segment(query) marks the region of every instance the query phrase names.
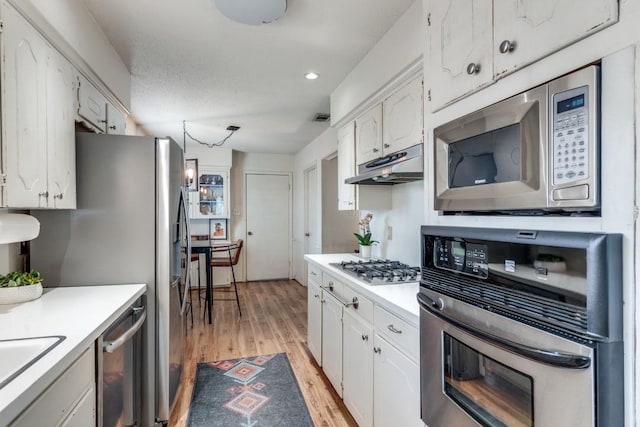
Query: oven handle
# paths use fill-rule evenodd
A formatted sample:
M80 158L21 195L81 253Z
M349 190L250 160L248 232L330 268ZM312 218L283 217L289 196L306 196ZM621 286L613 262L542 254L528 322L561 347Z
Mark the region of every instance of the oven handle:
M433 300L424 294L418 293L417 296L419 305L424 309L441 318L470 334L478 338L482 339L502 348L513 352L527 358L546 364L562 368L577 369L585 369L589 367L591 363L591 359L585 356L543 349L538 349L511 341L477 329L453 318L441 311L442 307L441 303Z

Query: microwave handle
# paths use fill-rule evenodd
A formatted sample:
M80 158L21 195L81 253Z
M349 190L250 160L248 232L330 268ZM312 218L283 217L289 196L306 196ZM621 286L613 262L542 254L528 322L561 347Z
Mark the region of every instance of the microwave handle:
M562 368L577 369L585 369L589 367L591 363L591 359L585 356L545 349L538 349L508 340L480 330L453 318L442 311L442 304L421 293L417 293L418 302L421 308L439 317L470 334L480 339L484 340L502 348L538 362Z

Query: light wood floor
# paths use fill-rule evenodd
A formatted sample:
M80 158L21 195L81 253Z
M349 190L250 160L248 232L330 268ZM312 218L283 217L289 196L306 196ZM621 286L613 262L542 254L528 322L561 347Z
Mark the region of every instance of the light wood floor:
M306 348L307 320L307 289L295 281L281 280L279 281L251 282L238 284L242 313L240 317L235 302L229 301L215 302L213 324L209 325L202 317L203 307L199 307L194 295L194 326L188 321L183 382L170 421L170 426L184 426L186 422L197 363L281 352L286 352L296 376L313 420L317 427L344 426L357 426L349 413ZM224 299L234 294L219 294Z

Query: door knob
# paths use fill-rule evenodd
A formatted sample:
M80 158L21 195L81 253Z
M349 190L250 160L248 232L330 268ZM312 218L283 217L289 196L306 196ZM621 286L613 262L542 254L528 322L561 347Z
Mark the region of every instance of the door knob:
M246 233L250 236L254 234L250 231L249 231Z

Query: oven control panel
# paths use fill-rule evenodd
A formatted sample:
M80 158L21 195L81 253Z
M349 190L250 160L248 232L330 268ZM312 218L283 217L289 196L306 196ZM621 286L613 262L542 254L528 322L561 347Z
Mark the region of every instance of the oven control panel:
M436 238L434 241L434 266L441 269L460 272L466 274L479 278L486 279L488 276L488 249L486 245L444 238Z

